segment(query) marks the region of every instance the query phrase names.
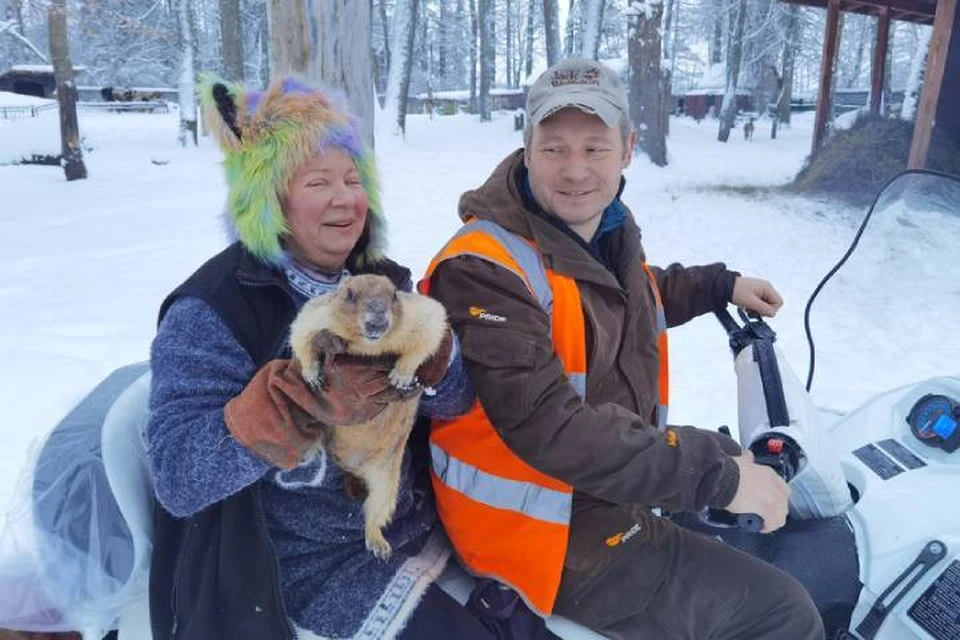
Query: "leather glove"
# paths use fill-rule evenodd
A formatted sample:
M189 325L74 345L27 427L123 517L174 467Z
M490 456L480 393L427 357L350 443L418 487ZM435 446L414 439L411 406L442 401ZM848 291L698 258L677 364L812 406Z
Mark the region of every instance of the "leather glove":
M444 337L436 352L418 367L416 374L419 384L425 387L433 387L439 383L445 375L450 364L451 353L453 348L454 342L452 330L448 328Z
M372 419L390 404L409 396L391 386L388 376L396 360L392 358L366 358L354 356L339 355L330 359L323 369L325 385L317 391L303 380L299 364L294 360L280 359L272 360L262 367L239 395L233 398L225 405L224 415L227 428L238 442L269 463L284 469L294 469L321 435L324 427L361 424Z

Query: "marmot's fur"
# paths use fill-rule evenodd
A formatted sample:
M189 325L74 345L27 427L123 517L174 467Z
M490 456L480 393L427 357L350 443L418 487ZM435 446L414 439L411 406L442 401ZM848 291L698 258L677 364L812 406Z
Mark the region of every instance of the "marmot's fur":
M387 559L393 550L381 531L392 519L396 505L401 465L406 443L416 417L421 390L416 388L415 377L418 367L438 350L448 328L446 312L439 302L422 295L398 291L387 277L372 275L346 277L337 290L308 301L291 325L291 344L294 355L300 363L304 380L321 389L323 364L337 353L372 356L397 355L398 360L389 375L391 383L399 389L411 392L409 396L389 406L375 418L361 425L328 427L323 438L323 446L345 472L348 495L357 489L351 482L351 475L364 481L367 493L364 504L366 546L378 557Z

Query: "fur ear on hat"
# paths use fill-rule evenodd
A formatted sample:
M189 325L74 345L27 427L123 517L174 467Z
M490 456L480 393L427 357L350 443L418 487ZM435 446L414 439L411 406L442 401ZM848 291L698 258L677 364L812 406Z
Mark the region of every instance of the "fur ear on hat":
M357 122L338 95L314 89L292 78L279 78L265 91L248 90L239 85L222 80L211 74L204 74L198 87L204 117L210 131L224 153L224 165L229 192L226 215L231 229L250 252L267 264L277 264L285 260L283 237L288 233L282 209L282 201L290 179L304 160L326 148L336 148L348 154L356 166L368 198L368 223L347 263L353 266L372 264L382 259L386 237L385 222L381 210L379 182L373 155L363 142Z
M241 86L221 80L212 74L203 74L200 78L198 89L204 118L211 133L223 151L236 151L240 148L242 136L237 121L238 111L242 103L244 90Z

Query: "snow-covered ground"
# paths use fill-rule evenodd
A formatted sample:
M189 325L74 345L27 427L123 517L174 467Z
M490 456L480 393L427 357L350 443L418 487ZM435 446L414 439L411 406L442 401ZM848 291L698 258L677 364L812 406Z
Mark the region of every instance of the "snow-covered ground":
M30 443L47 432L84 394L116 367L146 358L159 304L166 294L227 242L220 218L225 195L217 150L208 138L196 150L176 147L176 115L97 114L80 116L90 179L67 184L56 167L0 166L0 234L6 247L0 258L0 408L0 505L7 504ZM819 279L840 256L855 231L858 213L837 205L785 194L773 188L792 179L809 150L811 116L801 116L791 129L781 129L778 140L770 140L766 121L760 122L753 143L744 142L737 129L726 146L716 142L716 123L671 120L670 166L661 170L639 157L628 170L625 198L642 226L649 259L656 264L725 261L734 269L774 281L787 303L775 322L782 348L801 376L808 361L802 331L803 304ZM480 183L503 156L522 143L511 114L501 114L486 125L471 117L409 117L406 140L380 134L377 148L391 233L391 255L419 273L458 225L456 210L459 193ZM892 325L914 329L924 320L915 305L902 303L913 274L900 267L863 295L875 304L850 318L819 316L819 365L814 398L827 406L848 410L880 389L934 373L948 361L905 356L881 333ZM672 421L709 427L736 422L735 382L725 337L713 318L702 318L671 332ZM0 152L36 143L39 129L55 139L55 117L0 122ZM926 332L942 346L942 358L960 354L960 333L941 325ZM956 326L960 297L954 291L935 303ZM943 266L960 274L955 262Z

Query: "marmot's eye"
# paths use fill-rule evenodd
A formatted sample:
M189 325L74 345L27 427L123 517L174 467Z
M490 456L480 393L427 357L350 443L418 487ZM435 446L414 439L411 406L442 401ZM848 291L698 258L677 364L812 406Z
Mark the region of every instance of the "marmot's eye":
M346 293L346 298L348 302L353 303L357 302L357 296L354 290L350 288L347 288Z

